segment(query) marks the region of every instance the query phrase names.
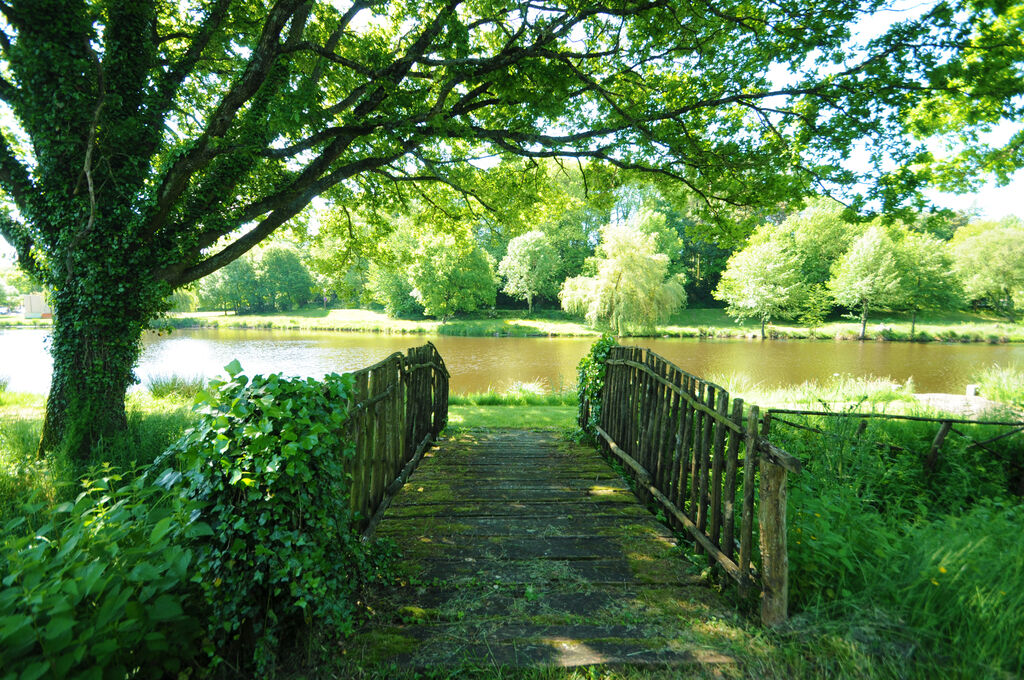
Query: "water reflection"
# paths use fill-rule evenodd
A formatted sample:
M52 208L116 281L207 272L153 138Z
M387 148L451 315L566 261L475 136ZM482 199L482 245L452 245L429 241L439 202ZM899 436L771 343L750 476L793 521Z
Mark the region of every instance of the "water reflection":
M224 366L237 357L248 374L278 372L289 375L314 376L357 369L431 339L444 357L452 374L452 390L457 392L503 390L517 381L542 381L550 390L574 387L576 365L592 344L592 338L486 338L399 336L323 332L311 333L259 330L213 329L175 332L166 337L147 333L137 374L144 380L153 374L222 375ZM824 379L835 373L887 377L902 383L912 378L919 392L962 392L971 375L991 363L1024 365L1024 345L959 345L864 342L655 339L644 338L626 342L649 347L693 374L710 377L736 374L772 386ZM0 375L9 376L11 391L46 392L52 366L47 350L48 331L37 329L0 330Z

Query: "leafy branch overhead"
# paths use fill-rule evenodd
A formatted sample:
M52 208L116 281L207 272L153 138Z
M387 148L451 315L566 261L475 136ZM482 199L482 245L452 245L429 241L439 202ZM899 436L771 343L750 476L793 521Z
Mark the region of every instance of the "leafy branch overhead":
M0 146L0 181L21 217L6 220L2 232L30 262L89 238L98 221L129 204L136 214L122 215L127 238L140 243L158 264L155 275L173 285L190 282L233 260L303 209L313 197L335 187L340 198L400 189L400 179L445 180L452 163L494 153L587 157L673 176L702 196L708 206L775 201L814 184L851 179L832 164L860 137L901 131L892 110L922 96L914 124L919 129L927 122L922 112L964 81L940 56L950 49L1008 60L1006 35L971 34L971 23L955 30L937 9L856 53L848 50L849 23L870 6L845 0L823 12L808 3L755 7L740 2L691 6L658 1L561 7L514 3L356 3L346 6L288 0L270 3L223 0L166 4L141 2L73 3L62 0L22 1L7 7L2 56L9 74L0 91L32 145L22 145L13 126ZM779 64L800 65L791 85L779 86L768 74ZM69 213L59 221L48 218L56 195ZM950 77L927 80L923 70L940 68ZM251 228L225 246L222 241L248 224Z

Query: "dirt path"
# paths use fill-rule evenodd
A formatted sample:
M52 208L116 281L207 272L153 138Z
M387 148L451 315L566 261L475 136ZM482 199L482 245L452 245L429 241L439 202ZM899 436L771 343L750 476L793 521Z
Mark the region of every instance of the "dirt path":
M732 675L736 670L731 652L748 637L733 605L703 584L700 562L687 560L671 534L645 509L594 450L557 441L551 433L522 430L492 430L482 434L463 434L430 452L386 513L377 535L391 537L400 549L403 587L377 590L368 602L378 617L355 637L345 654L361 663L395 664L400 668L479 666L571 666L601 664L686 667L698 674Z

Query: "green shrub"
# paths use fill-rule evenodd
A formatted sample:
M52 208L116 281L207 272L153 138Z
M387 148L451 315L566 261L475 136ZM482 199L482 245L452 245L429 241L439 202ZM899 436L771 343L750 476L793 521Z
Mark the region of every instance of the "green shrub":
M97 471L98 477L83 482L84 490L75 500L40 514L40 503L24 508L23 516L5 523L0 551L0 649L3 657L2 678L75 677L114 678L174 675L189 664L199 648L202 620L192 611L189 577L194 555L185 545L188 539L210 530L206 525L189 522L189 508L178 495L148 483L144 475L125 485L121 476L108 467ZM41 514L47 519L41 526L32 521Z
M286 379L276 375L247 379L236 362L228 367L230 381L212 381L196 402L202 420L167 455L180 466L185 494L203 503L202 516L215 530L198 544L196 569L215 648L214 665L225 662L242 671L264 675L272 670L283 647L299 647L316 628L344 634L352 629L356 612L354 593L378 568L354 528L356 519L349 508L349 479L344 465L354 454L354 445L343 438L352 377L332 374L319 381L311 379Z
M600 421L602 393L607 366L605 362L611 348L617 344L613 337L606 334L594 343L588 353L581 360L578 366L577 392L579 396L579 414L578 421L581 428L579 434L593 437L597 437L596 428ZM585 404L589 404L589 412L585 411Z
M7 376L0 375L0 393L6 392L10 382L10 378Z

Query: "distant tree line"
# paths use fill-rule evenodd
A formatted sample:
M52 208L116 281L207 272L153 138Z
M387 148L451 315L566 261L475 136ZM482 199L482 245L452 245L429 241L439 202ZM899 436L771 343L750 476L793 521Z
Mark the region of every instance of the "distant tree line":
M705 306L724 305L731 317L760 321L762 337L772 320L794 319L814 327L839 310L860 321L862 336L872 313L885 310L910 313L913 335L919 312L972 306L988 308L1012 320L1024 301L1024 224L1012 217L996 222L972 221L968 215L945 212L905 213L894 219L861 220L832 199L814 199L797 212L735 212L733 232L709 228L688 210L689 196L627 171L552 162L515 162L477 173L476 200L491 207L482 211L446 186L408 196L405 202L349 209L338 205L296 226L288 237L230 264L192 287L176 291L173 303L180 312L201 308L240 312L285 311L313 303L349 307L379 307L393 317L429 316L442 319L483 309L523 307L531 315L536 307L557 308L618 333L649 332L686 304Z
M928 219L885 221L878 219L865 223L844 222L842 205L829 200L820 200L779 223L767 222L756 229L745 247L731 254L714 296L726 303L726 311L737 319L754 318L761 322L761 335L771 319L798 319L814 326L837 305L861 321L860 337L864 337L870 311L899 311L911 313L911 337L915 331L917 315L922 311L953 309L968 304L988 307L1013 322L1024 299L1024 223L1016 218L958 224Z
M175 308L181 311L193 311L196 307L239 312L260 312L287 311L307 305L314 299L315 281L303 259L295 248L275 243L255 253L247 254L200 281L196 291L182 290L175 299Z

